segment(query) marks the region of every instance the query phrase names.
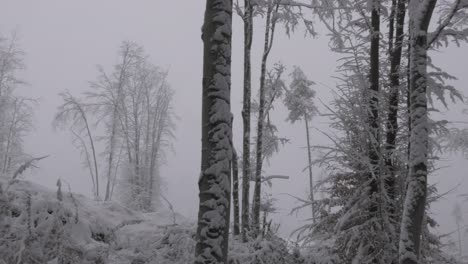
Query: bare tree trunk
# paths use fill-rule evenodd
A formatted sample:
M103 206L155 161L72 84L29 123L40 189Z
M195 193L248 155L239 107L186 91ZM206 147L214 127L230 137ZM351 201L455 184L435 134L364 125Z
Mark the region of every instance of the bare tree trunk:
M88 125L86 125L87 133L91 144L91 148L94 162L95 175L96 179L96 197L100 198L99 197L99 179L97 161L96 152L93 139ZM87 121L86 122L87 124Z
M371 27L370 65L369 84L370 82L369 93L369 109L368 113L369 117L370 133L369 156L370 164L371 165L369 175L369 195L370 199L369 214L369 218L377 217L379 207L379 203L377 200L379 190L380 172L380 159L381 155L380 146L379 106L379 101L380 85L379 83L380 73L379 69L380 65L379 55L380 35L380 1L374 0L371 15ZM369 254L373 256L371 263L378 263L375 252L377 250L374 245L370 245L369 250Z
M116 142L115 144L116 138L117 128L119 109L119 105L122 101L122 97L123 95L122 91L124 83L125 73L127 67L129 52L129 46L126 46L123 52L123 58L122 67L120 70L117 91L117 97L114 103L113 107L112 120L109 143L108 167L107 174L107 180L105 197L105 201L111 200L111 193L112 171L115 148Z
M141 153L140 147L141 133L141 125L139 121L140 91L136 91L138 88L135 87L135 93L132 98L133 106L133 129L134 137L133 141L134 161L134 184L132 187L135 192L136 196L135 196L139 209L143 209L144 205L143 201L145 196L143 187L142 176L140 171Z
M114 111L114 116L112 121L111 136L109 140L110 147L109 152L108 159L107 180L105 197L105 201L109 201L110 199L110 194L112 177L112 173L113 159L115 142L116 124L116 116L115 118L116 113Z
M121 147L118 156L117 155L117 160L115 168L112 182L111 187L110 193L110 197L109 199L111 200L113 196L114 188L116 184L117 175L120 165L122 155L123 147L122 145Z
M152 104L150 98L150 92L148 87L145 87L145 105L144 105L146 112L146 119L144 141L143 145L145 146L143 163L142 167L144 168L144 183L143 187L145 192L144 209L146 211L151 211L151 202L153 193L152 192L152 185L153 183L152 176L150 173L150 165L151 153L150 149L153 147L151 137L152 133L151 132L152 128L154 128L152 120L152 114L157 115L158 112L152 113Z
M396 146L396 141L398 130L398 115L399 103L400 77L400 70L402 54L404 34L404 24L406 9L406 0L399 0L395 5L396 28L395 33L395 44L390 47L390 74L389 78L390 82L389 109L387 117L387 122L386 126L387 130L386 135L386 160L385 162L388 174L386 178L386 183L390 200L393 203L390 207L390 211L391 217L395 217L396 180L394 160L393 154ZM394 40L390 39L391 43Z
M168 131L170 125L167 121L169 117L169 107L171 98L166 89L166 87L161 87L158 93L158 101L155 107L155 117L153 121L152 135L151 146L150 165L149 174L150 178L149 189L149 196L150 198L148 207L151 208L154 201L156 205L159 205L160 198L161 194L159 173L158 168L159 164L158 163L163 135L164 132Z
M234 215L233 226L233 232L236 236L240 234L240 225L239 204L239 187L238 166L238 156L236 151L234 147L233 148L232 166L233 188L232 194L233 198L233 207L234 205L233 211Z
M410 169L407 181L407 187L401 224L399 247L399 258L401 264L417 264L419 259L423 219L425 214L425 210L427 191L427 174L428 142L429 137L428 128L427 95L427 34L428 28L437 0L423 0L421 1L410 1L409 6L410 28L410 58L411 62L410 69L410 103L411 129L410 141L411 143L409 165Z
M96 198L99 198L99 180L98 169L96 153L94 142L87 118L85 113L81 106L78 102L74 102L77 106L79 110L85 125L87 135L90 142L91 149L94 163L95 176L96 188Z
M126 105L124 100L122 100L121 105L122 106L120 115L119 116L119 121L124 135L125 147L127 158L128 164L129 166L133 164L132 148L130 140L130 137L129 130L130 132L128 108ZM135 184L135 180L133 176L129 174L129 183L131 187L130 194L131 200L133 200L134 199L136 194L133 187Z
M119 119L124 135L125 142L127 155L128 157L128 161L130 164L134 161L133 160L131 149L130 137L129 132L130 129L129 124L129 119L127 110L128 108L126 105L124 100L122 100L121 105L122 106L121 111L121 116L119 116Z
M152 149L150 165L150 169L149 173L150 177L149 190L149 195L151 199L149 202L148 207L151 208L154 198L155 178L160 176L159 175L157 171L158 171L158 167L157 161L159 156L159 152L161 143L162 132L163 128L161 123L161 125L157 130L157 135L152 144ZM156 185L157 190L156 194L157 198L156 201L159 201L159 196L161 195L160 190L160 184L159 177L156 183L157 187ZM164 122L160 119L158 119L158 122Z
M93 194L96 198L96 187L95 178L93 170L93 167L89 156L89 152L85 142L81 136L72 129L71 128L71 133L76 137L82 146L85 155L87 166L89 170L92 181L92 188Z
M149 179L148 188L149 198L147 202L147 206L149 209L152 207L154 191L154 185L156 174L156 164L158 156L158 150L159 150L162 126L160 125L161 121L161 115L160 110L161 112L159 101L161 99L158 99L156 110L154 113L155 117L153 121L151 135L151 145L149 157L149 169L148 173ZM159 195L159 193L156 194Z
M306 115L305 114L304 118L306 129L307 146L308 158L309 181L310 187L310 194L312 218L313 223L315 223L316 219L315 209L314 200L314 189L313 180L312 163L311 152L310 139L309 128L308 119Z
M251 128L250 124L251 120L251 51L253 31L253 9L251 0L245 0L244 5L244 76L243 107L242 111L243 125L243 159L242 198L242 240L247 243L247 232L250 228L249 217L250 212L249 208L251 171L250 156L250 136Z
M370 96L369 101L369 120L371 137L370 140L369 155L371 166L371 179L371 190L372 194L377 192L378 185L376 177L379 175L380 151L379 111L379 93L380 89L379 84L379 79L380 75L379 68L379 55L380 33L380 11L379 2L374 0L374 6L372 10L371 19L372 28L371 33L370 62L370 67L369 84L370 82L369 92Z
M13 130L15 126L17 110L17 105L16 107L17 102L15 102L15 110L13 113L13 115L11 123L9 127L8 132L4 157L3 173L6 173L7 171L9 156L10 148L13 135Z
M255 183L254 194L252 208L252 226L255 236L259 235L260 227L260 214L261 192L261 186L262 182L261 178L263 161L263 131L265 115L265 92L266 68L267 60L272 47L276 20L276 14L280 3L274 5L270 2L267 7L266 22L264 45L264 50L262 58L260 82L260 88L259 109L257 129L256 156Z
M232 15L232 0L207 0L202 35L204 46L203 77L202 128L202 149L201 172L198 184L200 189L199 196L200 200L198 218L196 253L195 264L201 264L212 263L227 264L230 212L231 176L230 165L232 154L231 144L232 140L232 130L231 123L232 115L230 111L231 57Z

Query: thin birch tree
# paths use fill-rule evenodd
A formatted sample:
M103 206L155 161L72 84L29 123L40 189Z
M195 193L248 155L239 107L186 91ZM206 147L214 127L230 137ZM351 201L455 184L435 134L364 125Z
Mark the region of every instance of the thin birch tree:
M259 109L257 121L256 148L255 153L256 157L254 195L253 193L252 214L252 228L255 236L258 235L260 228L260 211L261 197L263 157L263 140L265 112L265 86L267 71L267 60L273 45L276 23L278 20L277 16L279 7L279 1L275 0L269 0L266 4L266 15L265 13L266 21L263 54L262 56L260 78L259 99Z
M309 174L309 191L311 207L311 213L312 220L315 224L316 212L314 202L314 184L312 170L312 164L309 123L314 115L316 114L317 110L313 101L316 92L310 88L315 82L310 81L304 73L299 67L295 66L291 74L292 80L285 97L284 102L289 111L287 120L294 123L300 120L304 121L306 135L307 151L307 167Z
M86 164L90 169L91 176L93 180L93 194L95 199L100 199L99 176L99 172L97 155L97 151L90 121L84 105L80 100L67 91L60 94L62 98L63 102L58 108L53 123L54 127L65 128L69 126L82 144L85 154L87 163ZM87 153L88 149L86 145L90 147L91 154ZM87 141L86 141L80 137L85 137Z

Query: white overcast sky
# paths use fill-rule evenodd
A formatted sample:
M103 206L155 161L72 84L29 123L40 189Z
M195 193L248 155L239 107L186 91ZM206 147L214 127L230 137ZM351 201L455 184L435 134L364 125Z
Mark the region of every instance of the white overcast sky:
M200 134L202 53L201 30L205 1L199 0L164 1L160 0L74 0L0 0L0 33L5 36L16 30L20 38L20 44L26 53L25 61L27 68L21 75L30 85L21 89L21 93L41 99L40 106L35 113L36 129L26 140L26 150L36 156L47 154L52 155L40 163L40 168L26 175L28 179L53 188L58 178L62 178L71 184L73 191L90 195L90 180L86 171L81 167L79 153L70 143L70 137L66 132L54 131L51 124L56 108L60 102L58 93L66 89L77 95L88 88L88 81L94 80L97 74L96 65L100 64L108 69L117 62L116 53L122 40L134 41L143 46L154 63L169 70L169 82L176 91L175 109L179 118L174 155L169 155L169 162L163 170L163 176L167 184L167 196L177 210L188 217L195 218L198 210L198 188L197 183L200 167ZM306 195L308 176L302 171L306 163L304 124L292 125L285 123L286 113L281 107L275 113L275 121L278 125L280 134L292 139L266 167L267 173L291 175L291 180L275 182L271 190L278 200L279 210L275 217L276 222L281 224L281 233L286 236L309 216L309 210L297 216L288 216L290 209L297 204L286 193L302 197ZM331 98L330 87L335 86L334 73L337 56L329 51L326 34L322 33L316 38L305 37L301 29L289 39L279 30L268 65L280 60L290 69L293 65L300 65L308 76L317 83L316 90L320 99L326 103ZM462 182L462 185L440 202L432 207L432 212L440 222L442 231L451 231L455 224L450 215L455 201L464 201L456 195L468 192L466 181L468 162L458 155L445 157L441 165L450 167L439 171L431 180L438 183L441 193ZM242 45L243 27L237 15L234 19L233 53L232 108L235 118L236 144L240 150L242 82ZM434 56L439 65L460 78L454 84L467 93L468 75L468 46L444 49ZM255 26L253 66L254 89L258 86L263 27ZM460 121L467 118L453 111L444 111L444 118ZM312 144L326 144L326 139L313 129ZM327 120L319 118L312 123L313 127L327 130ZM318 167L313 171L317 178L322 172ZM460 104L455 110L461 110Z

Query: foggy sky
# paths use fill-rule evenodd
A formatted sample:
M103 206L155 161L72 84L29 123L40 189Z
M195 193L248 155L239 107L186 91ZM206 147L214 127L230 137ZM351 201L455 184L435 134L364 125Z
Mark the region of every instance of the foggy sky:
M90 195L91 184L87 171L82 167L79 152L71 144L71 137L67 132L54 131L51 125L56 109L60 102L58 93L67 89L76 96L89 87L88 83L97 77L96 64L103 65L109 72L117 60L117 52L122 40L130 40L142 45L150 56L153 63L169 70L169 82L176 92L175 99L175 111L178 116L175 147L175 153L168 156L168 163L162 170L168 197L177 211L191 218L196 218L198 207L198 189L197 182L200 170L202 42L200 37L205 1L195 0L164 1L160 0L102 0L98 1L86 0L0 0L0 33L5 36L15 29L19 34L21 47L26 52L25 63L27 68L21 75L29 85L20 89L22 94L40 99L40 106L35 113L36 129L26 140L26 151L35 156L50 154L49 158L40 162L40 168L26 174L26 179L54 188L57 179L61 178L69 183L73 191ZM285 123L286 113L281 106L274 112L274 122L278 125L279 135L291 138L291 143L285 146L265 167L266 173L289 175L291 179L274 182L272 192L277 199L279 210L274 220L281 225L281 234L286 236L311 214L307 209L296 217L288 215L291 208L297 204L286 193L306 198L308 177L303 170L306 165L305 135L303 123L292 125ZM327 104L331 97L330 87L335 87L334 73L338 57L329 50L325 31L316 38L305 37L300 28L289 40L279 29L268 65L281 60L290 70L293 65L300 65L308 77L317 83L315 87L318 97ZM457 195L468 192L466 181L468 162L458 155L445 156L440 166L450 166L437 172L431 181L439 183L439 191L444 192L461 183L457 189L432 207L432 211L441 224L440 230L445 232L452 231L455 225L451 214L454 202L459 200L466 214L468 208ZM234 124L235 142L237 149L241 149L242 65L243 28L239 17L235 15L234 22L232 79L232 110L235 116ZM461 48L443 49L434 56L437 63L460 79L453 83L467 94L468 74L468 50L466 45ZM256 20L252 66L253 70L253 87L258 90L258 85L263 29ZM457 113L463 106L458 105L452 111L444 110L443 118L461 121L467 118ZM312 129L312 144L323 144L327 140L318 130ZM321 116L312 122L312 127L327 131L327 120ZM316 179L324 175L320 168L313 168ZM251 96L258 96L255 90Z

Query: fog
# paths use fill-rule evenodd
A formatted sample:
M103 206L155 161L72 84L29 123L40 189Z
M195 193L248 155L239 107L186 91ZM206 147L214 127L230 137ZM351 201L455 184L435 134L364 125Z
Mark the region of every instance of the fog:
M52 129L52 121L60 100L58 93L67 89L76 95L89 88L89 82L96 78L98 64L110 69L116 62L118 49L122 40L131 40L143 46L153 62L169 71L169 83L175 90L175 110L178 117L174 153L168 154L168 161L162 170L167 196L177 211L195 220L198 208L198 190L197 181L200 173L202 53L201 28L205 4L200 0L162 1L89 0L73 1L54 0L26 1L2 0L0 6L0 32L7 37L12 31L17 31L21 48L26 52L25 60L26 68L20 75L29 84L19 90L21 94L40 99L40 104L35 113L35 129L26 139L25 145L27 152L34 156L51 155L40 163L38 168L25 174L26 179L54 188L58 177L68 182L74 192L91 195L91 185L87 172L81 165L79 151L72 146L69 133ZM297 215L290 215L290 210L298 203L287 194L306 198L308 176L303 170L306 166L305 134L302 124L292 125L286 122L286 111L280 107L274 110L274 118L281 136L288 137L291 141L265 165L266 174L290 175L290 180L279 180L273 183L272 192L278 200L279 211L274 215L274 221L281 224L280 235L287 237L311 215L308 209ZM338 56L329 50L327 33L318 26L319 35L314 38L305 35L300 27L289 39L281 29L272 50L269 65L281 60L289 69L298 64L316 84L315 89L321 102L326 105L332 97L331 88L335 87L336 81L334 77ZM437 184L441 194L454 189L433 206L430 210L440 224L439 233L454 231L455 223L451 214L455 202L459 202L467 214L468 207L465 198L459 196L468 193L466 178L468 169L468 162L460 155L445 155L438 164L440 168L430 180ZM234 19L233 51L232 110L235 116L234 125L235 145L241 148L242 66L243 27L240 19L237 15ZM468 54L466 46L441 49L434 57L437 63L458 78L453 84L466 92L468 81ZM319 131L327 131L329 120L325 117L317 117L312 122L312 145L327 143L327 138ZM252 65L253 88L258 89L261 49L263 41L255 34ZM443 118L454 121L468 121L459 111L467 106L456 104L439 114ZM314 173L316 179L324 176L325 171L315 166ZM263 32L262 24L257 23L254 31ZM319 103L320 110L325 111L324 107ZM255 90L251 96L258 96Z

